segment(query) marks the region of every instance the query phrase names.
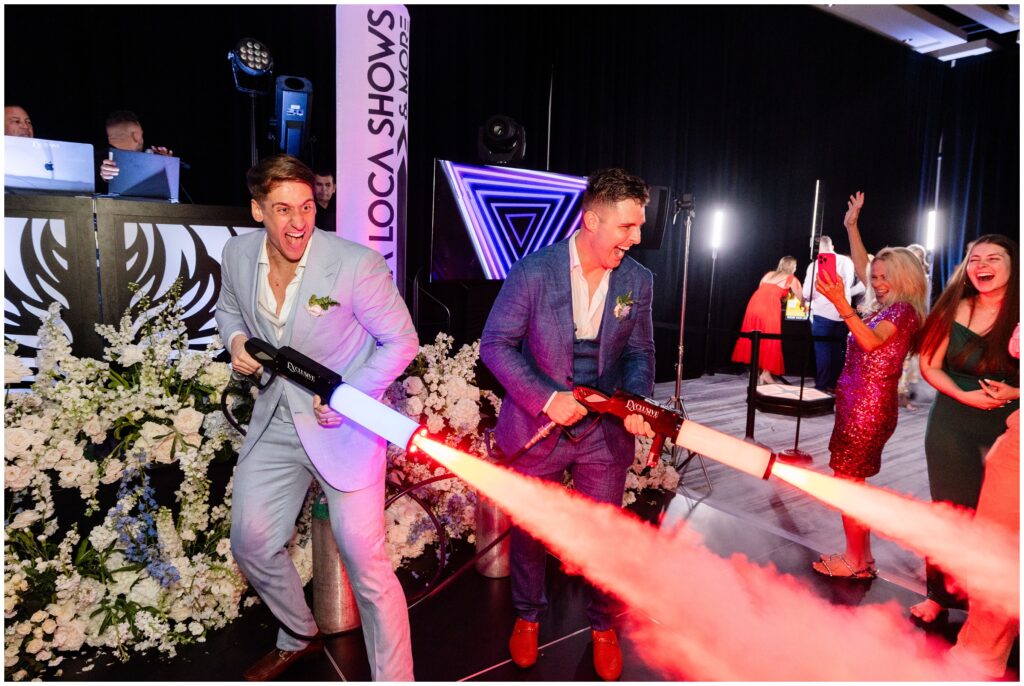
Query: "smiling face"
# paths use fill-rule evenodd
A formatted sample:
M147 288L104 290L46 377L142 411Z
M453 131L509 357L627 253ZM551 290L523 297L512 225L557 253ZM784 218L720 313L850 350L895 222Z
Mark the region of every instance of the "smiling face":
M619 266L629 249L641 241L641 227L645 221L645 209L641 203L631 198L612 203L608 202L595 204L583 214L583 228L577 245L584 267L614 269Z
M262 222L266 230L268 245L268 252L272 260L279 257L296 264L301 260L314 229L315 215L315 203L312 187L302 182L289 180L280 182L272 186L270 192L260 201L253 199L251 203L252 216L257 221Z
M967 274L972 284L981 295L994 295L1005 291L1010 279L1012 268L1010 255L1003 247L994 243L979 243L973 247L967 259Z
M878 301L886 305L890 303L891 297L892 286L887 277L887 265L884 259L876 259L871 262L870 269L870 279L872 288Z

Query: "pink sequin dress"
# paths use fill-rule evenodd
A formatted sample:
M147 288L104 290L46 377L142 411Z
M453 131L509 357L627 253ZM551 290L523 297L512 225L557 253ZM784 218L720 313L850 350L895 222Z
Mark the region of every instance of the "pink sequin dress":
M897 388L904 361L920 324L913 306L904 302L898 302L873 315L864 323L873 330L881 321L890 321L897 329L881 346L870 352L863 350L850 333L845 364L836 388L835 423L829 446L831 454L830 467L837 472L850 477L866 478L879 473L883 447L896 428L898 415Z

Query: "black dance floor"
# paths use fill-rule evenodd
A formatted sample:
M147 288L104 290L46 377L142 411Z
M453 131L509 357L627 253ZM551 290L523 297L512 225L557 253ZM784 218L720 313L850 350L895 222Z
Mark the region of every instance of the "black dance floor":
M509 661L506 642L514 620L507 579L488 579L471 570L432 598L410 610L416 680L424 681L597 681L593 668L589 628L584 612L586 597L579 578L566 575L555 558L549 558L549 597L552 605L540 628L540 657L533 669L521 670ZM915 593L884 579L885 574L871 582L830 581L809 571L818 552L680 494L671 498L645 497L639 504L640 515L653 521L663 514L666 525L685 517L712 550L724 557L738 552L761 564L773 563L779 570L808 581L815 591L837 605L878 604L893 600L905 608L921 598ZM276 628L267 609L259 604L244 611L242 617L201 644L181 649L175 658L139 654L126 663L104 656L85 672L82 661L64 661L62 680L145 681L239 681L245 668L273 647ZM281 681L369 680L370 674L359 629L328 640L324 652L307 657L282 675ZM628 637L620 634L624 657L623 681L658 681L664 679L639 660ZM952 642L966 615L952 610L949 619L938 622L929 631ZM1019 672L1019 650L1016 646L1010 660L1013 673ZM471 552L462 549L454 557L466 560Z

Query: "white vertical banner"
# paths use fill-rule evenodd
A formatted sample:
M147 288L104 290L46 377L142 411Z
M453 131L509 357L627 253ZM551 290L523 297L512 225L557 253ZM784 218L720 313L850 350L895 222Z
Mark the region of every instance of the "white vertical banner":
M384 255L400 290L404 292L408 163L409 48L410 20L407 8L401 5L339 5L336 9L336 117L337 231L339 235L372 248Z

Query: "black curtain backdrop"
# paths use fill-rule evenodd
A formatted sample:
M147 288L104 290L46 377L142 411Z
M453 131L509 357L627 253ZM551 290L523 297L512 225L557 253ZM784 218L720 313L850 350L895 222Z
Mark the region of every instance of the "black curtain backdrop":
M686 377L703 372L705 326L711 297L711 365L726 365L748 299L762 275L787 253L798 258L800 276L806 268L815 179L823 180L825 229L843 253L849 248L841 222L848 194L863 189L868 197L861 224L869 250L924 241L924 215L934 202L940 136L943 155L938 207L942 218L936 261L936 289L962 257L965 242L986 231L1019 237L1019 49L945 64L807 6L412 6L408 280L429 264L434 158L476 162L476 130L492 114L510 115L528 131L525 167L582 175L602 166L624 166L678 196L687 191L696 197L686 319ZM249 165L248 99L235 91L225 55L242 35L264 40L274 52L277 74L304 76L314 81L313 129L319 159L334 157L334 6L199 6L5 6L5 102L25 105L34 120L38 137L104 143L103 115L116 108L135 109L144 123L147 143L170 146L194 167L182 178L196 203L245 204L244 171ZM662 250L634 253L655 275L659 381L674 377L682 272L682 216L666 233ZM718 259L713 293L709 293L711 216L717 208L726 212L726 238ZM261 101L258 122L261 139L273 103Z

